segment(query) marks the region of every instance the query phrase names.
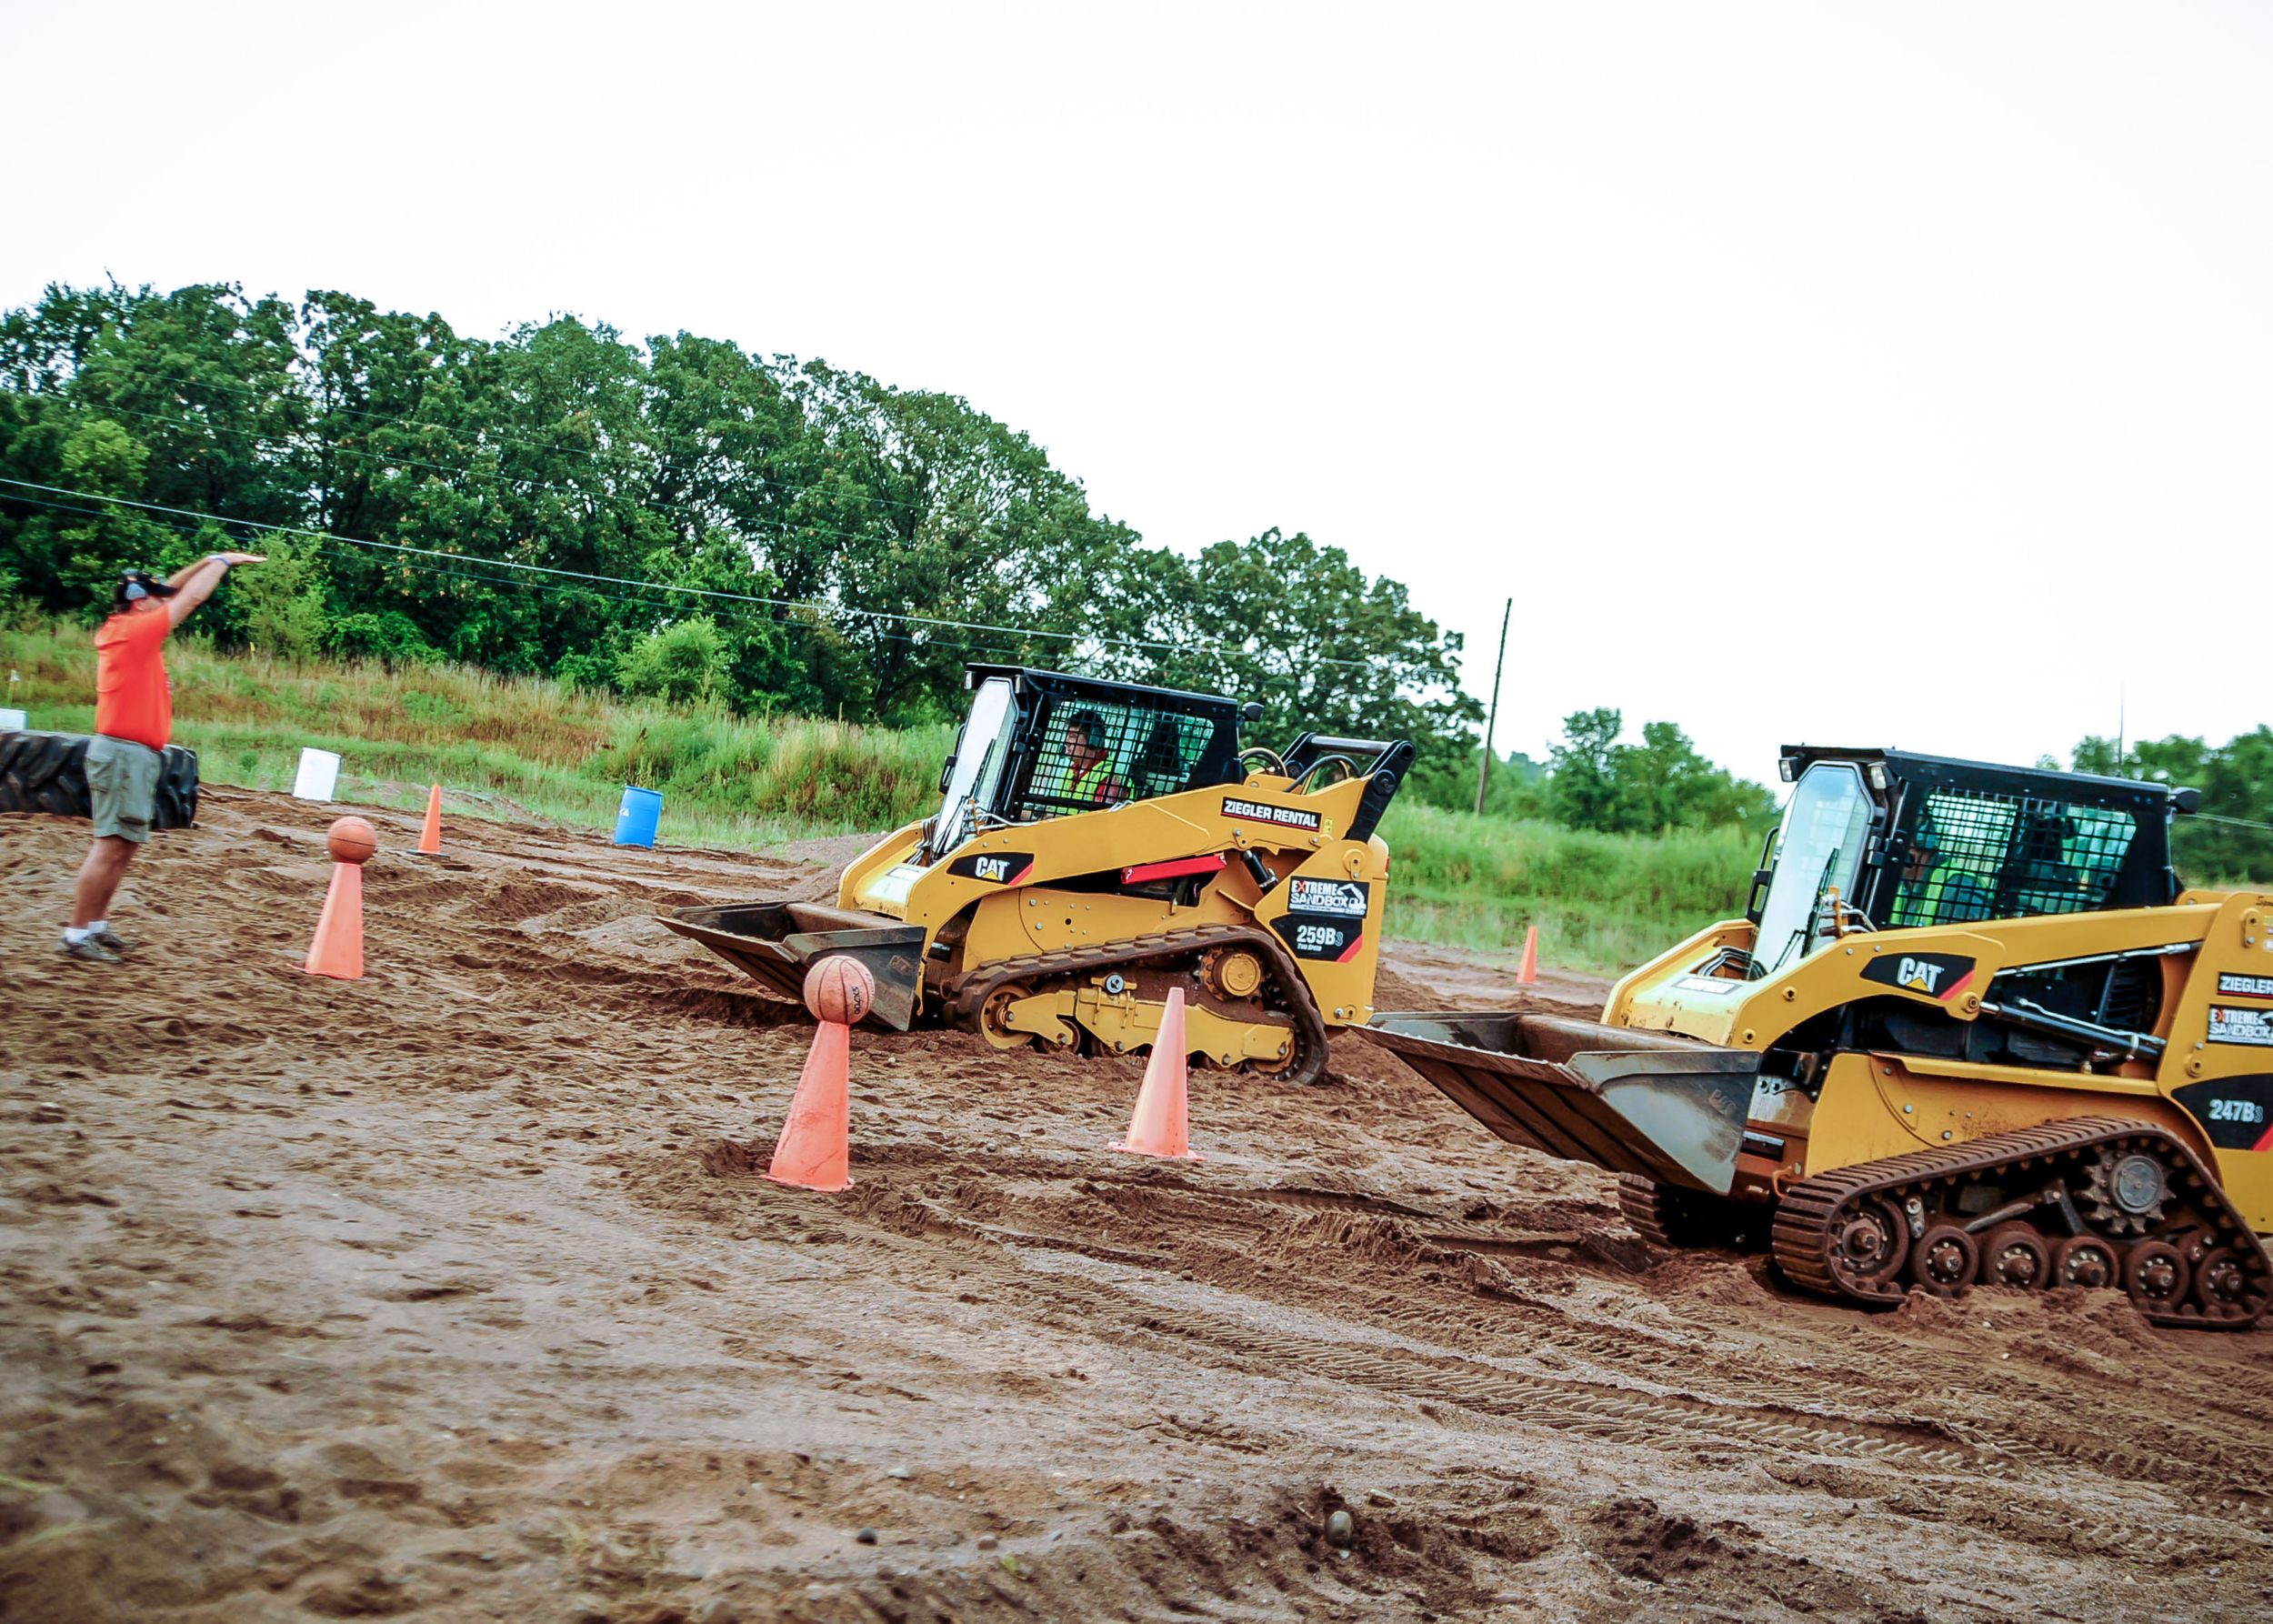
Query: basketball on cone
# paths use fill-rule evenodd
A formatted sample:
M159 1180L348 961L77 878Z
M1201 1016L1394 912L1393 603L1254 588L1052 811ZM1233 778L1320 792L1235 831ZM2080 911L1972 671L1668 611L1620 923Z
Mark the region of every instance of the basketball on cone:
M875 986L872 974L860 961L839 954L822 959L809 970L804 983L804 999L809 1010L817 1020L848 1026L859 1022L873 1007Z
M371 824L360 817L347 816L336 819L328 827L327 842L330 856L337 862L358 864L365 862L375 854L378 846L375 832Z

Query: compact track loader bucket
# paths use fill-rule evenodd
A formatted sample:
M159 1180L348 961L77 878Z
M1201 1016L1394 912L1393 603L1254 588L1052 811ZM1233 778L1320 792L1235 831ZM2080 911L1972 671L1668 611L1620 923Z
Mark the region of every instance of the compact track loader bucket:
M703 944L761 983L801 1004L806 973L817 959L839 955L856 958L871 971L876 993L869 1018L903 1032L913 1024L919 986L926 929L886 917L816 903L781 904L680 908L659 917L671 929Z
M1387 1012L1377 1015L1363 1036L1388 1048L1503 1139L1647 1179L1724 1195L1730 1189L1760 1056L1672 1036L1537 1014Z

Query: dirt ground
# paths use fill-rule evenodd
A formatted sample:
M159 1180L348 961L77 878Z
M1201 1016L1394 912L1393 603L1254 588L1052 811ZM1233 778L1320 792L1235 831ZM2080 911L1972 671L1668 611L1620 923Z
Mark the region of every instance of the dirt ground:
M2114 1294L1985 1294L1872 1316L1794 1297L1737 1254L1651 1255L1618 1218L1606 1177L1502 1146L1381 1051L1344 1041L1329 1085L1306 1090L1196 1074L1193 1165L1109 1154L1134 1099L1137 1063L993 1053L963 1036L856 1037L852 1191L813 1196L757 1178L809 1034L801 1015L652 922L656 909L809 886L810 869L737 853L613 851L596 836L455 821L439 860L386 849L367 867L368 978L330 983L297 969L325 885L321 811L276 797L209 790L200 828L157 839L113 915L139 947L127 967L89 967L52 952L85 825L0 817L0 1616L12 1621L374 1617L636 1621L763 1619L2265 1619L2273 1608L2273 1336L2155 1331ZM1407 948L1381 1004L1514 1003L1492 960ZM1577 1005L1601 986L1551 977L1544 993ZM373 814L388 842L412 844L410 817Z

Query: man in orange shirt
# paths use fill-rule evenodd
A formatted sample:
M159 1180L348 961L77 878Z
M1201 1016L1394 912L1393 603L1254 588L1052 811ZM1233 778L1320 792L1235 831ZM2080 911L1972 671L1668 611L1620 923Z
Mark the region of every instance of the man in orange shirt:
M162 582L141 571L125 571L114 592L114 612L96 633L97 693L95 732L85 762L94 819L94 840L76 880L72 917L60 947L69 957L97 963L115 963L127 944L108 928L107 908L137 847L148 838L163 751L170 739L173 705L161 647L166 636L205 600L235 565L263 562L261 556L231 552L212 554Z

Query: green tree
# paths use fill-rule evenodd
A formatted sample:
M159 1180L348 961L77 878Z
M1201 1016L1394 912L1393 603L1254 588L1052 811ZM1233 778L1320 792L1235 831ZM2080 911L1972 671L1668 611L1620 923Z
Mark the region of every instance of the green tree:
M1515 751L1495 759L1487 783L1485 816L1508 819L1545 818L1550 816L1547 801L1547 782L1543 766L1521 751ZM1417 763L1404 793L1430 805L1458 810L1473 809L1482 752L1480 742L1458 757L1447 754Z
M256 568L235 572L227 598L241 622L248 647L276 658L297 661L314 657L324 651L332 636L320 555L314 546L274 538L265 544L265 563Z
M388 609L381 611L357 611L331 618L326 636L326 651L343 657L375 659L391 668L400 665L434 663L444 657L426 641L418 625L398 610Z
M1686 734L1674 723L1659 721L1644 724L1642 746L1615 752L1612 758L1627 827L1660 831L1677 827L1712 827L1735 823L1757 822L1775 817L1776 800L1762 786L1737 778L1700 756Z
M727 680L727 646L716 625L708 617L694 616L673 624L640 639L621 657L617 679L623 691L629 695L657 697L678 704L718 698Z
M717 695L728 704L904 722L959 711L966 661L1026 662L1215 689L1265 700L1279 739L1306 729L1412 737L1447 779L1474 761L1480 707L1458 686L1460 641L1414 610L1401 584L1357 570L1342 552L1274 530L1187 562L1102 513L1033 440L946 393L895 389L864 375L681 333L633 345L607 326L563 316L487 341L459 336L438 316L390 312L345 292L313 290L297 306L217 284L159 292L49 287L33 306L0 313L0 471L14 478L319 534L252 587L218 597L198 624L218 642L293 654L311 647L390 661L446 657L613 686L650 668L634 652L694 615L718 638ZM222 526L73 498L82 514L0 491L0 574L42 611L84 611L123 562L161 566L249 539Z
M1550 747L1550 805L1557 819L1571 827L1614 831L1629 827L1628 802L1621 783L1620 757L1626 747L1616 743L1622 727L1622 713L1615 708L1598 708L1572 714L1565 718L1564 741Z
M2138 740L2120 751L2111 739L2091 735L2079 743L2071 756L2075 770L2193 787L2200 792L2199 815L2177 818L2172 837L2174 862L2188 884L2273 886L2273 728L2262 726L2214 748L2202 738L2174 735L2159 740Z
M1122 662L1149 679L1259 700L1266 710L1257 736L1286 743L1303 731L1412 740L1427 763L1470 757L1484 707L1457 685L1461 638L1412 608L1405 586L1386 576L1368 577L1340 550L1272 528L1245 543L1217 542L1181 570L1162 557L1119 571L1123 613L1100 622L1118 635L1145 634L1166 648L1123 652Z

